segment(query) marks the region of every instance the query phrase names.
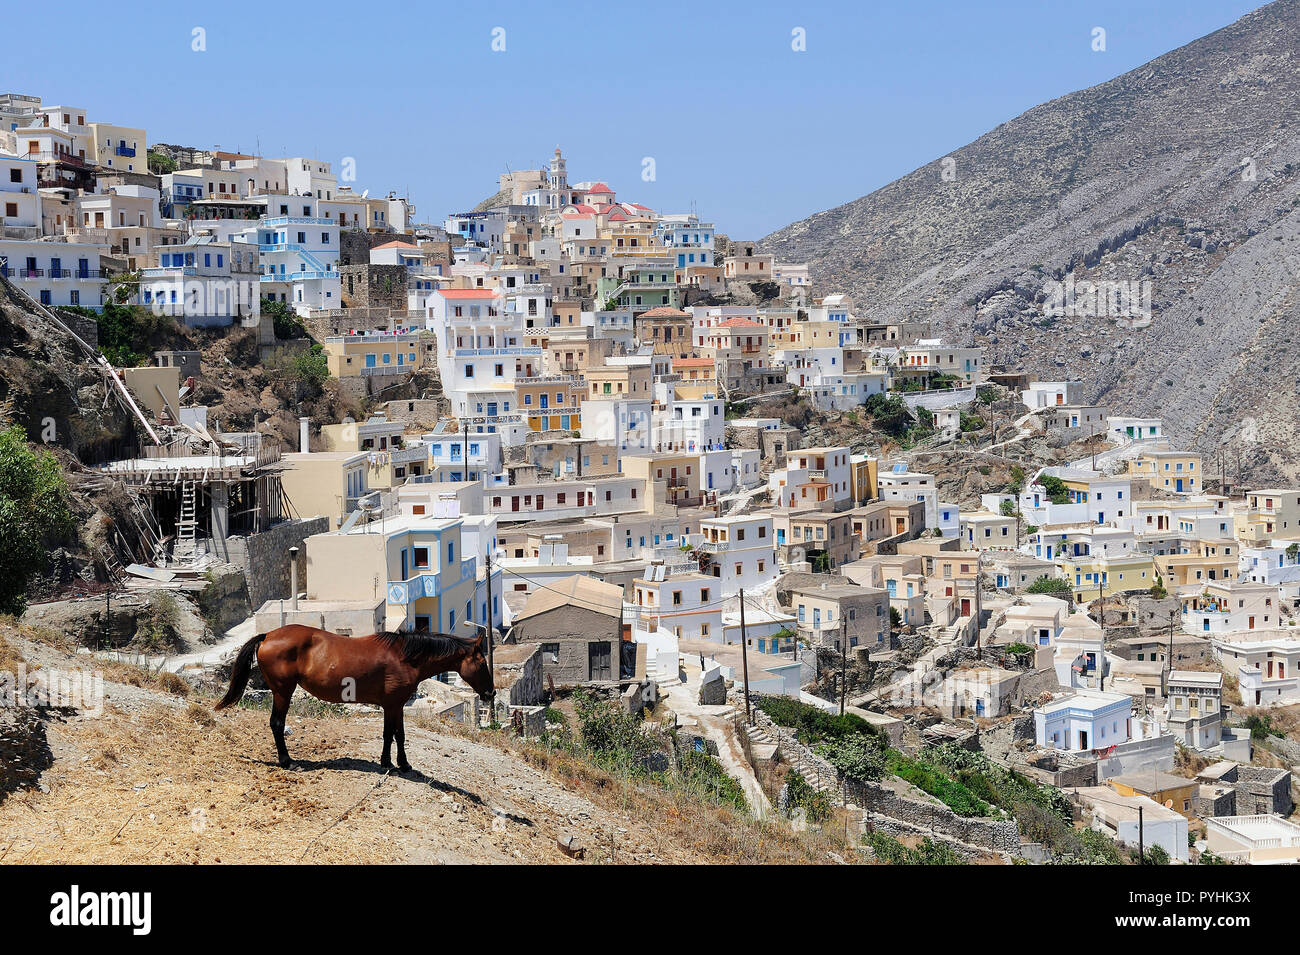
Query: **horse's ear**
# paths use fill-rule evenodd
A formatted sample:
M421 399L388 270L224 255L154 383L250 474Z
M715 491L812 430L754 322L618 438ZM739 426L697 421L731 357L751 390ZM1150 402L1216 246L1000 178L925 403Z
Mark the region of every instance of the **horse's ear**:
M486 631L482 630L479 630L475 643L475 649L481 651L485 650L485 645Z

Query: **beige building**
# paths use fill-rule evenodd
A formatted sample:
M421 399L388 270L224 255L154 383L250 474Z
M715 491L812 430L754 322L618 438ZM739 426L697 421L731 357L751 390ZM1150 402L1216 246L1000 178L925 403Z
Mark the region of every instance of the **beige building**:
M366 480L368 468L367 452L336 451L316 453L287 453L281 459L287 466L281 475L281 486L295 517L324 516L329 517L331 529L337 529L347 514L356 508L358 500L369 491Z

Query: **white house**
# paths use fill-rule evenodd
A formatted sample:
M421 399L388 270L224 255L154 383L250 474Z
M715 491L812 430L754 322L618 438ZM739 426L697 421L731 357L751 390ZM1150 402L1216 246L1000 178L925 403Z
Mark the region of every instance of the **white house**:
M0 239L0 271L33 299L47 306L81 306L97 309L102 307L103 274L100 268L100 255L108 252L104 245L77 243L7 240Z
M773 523L771 515L747 514L735 516L702 519L700 523L700 542L697 546L713 557L712 575L721 581L724 594L732 594L742 588L752 590L776 579L779 574L776 555Z
M338 271L339 251L339 227L336 222L316 214L315 200L310 196L267 196L267 213L257 222L257 237L262 269L261 282L262 298L289 303L297 314L305 316L314 310L342 308L340 275Z
M1127 742L1130 738L1132 699L1129 695L1086 689L1080 689L1072 695L1034 710L1036 743L1040 746L1078 752L1105 748Z
M40 237L42 225L41 197L38 187L38 164L36 160L0 153L0 239L34 240Z

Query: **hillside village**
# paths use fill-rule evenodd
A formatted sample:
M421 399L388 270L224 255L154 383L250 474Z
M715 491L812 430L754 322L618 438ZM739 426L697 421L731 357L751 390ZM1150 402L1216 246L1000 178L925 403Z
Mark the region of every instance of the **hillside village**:
M201 686L223 678L235 649L251 636L296 622L355 637L386 631L492 635L496 701L490 709L455 675L425 682L408 709L467 729L504 726L521 738L546 738L588 698L675 734L718 765L754 817L824 821L833 809L852 820L867 859L924 840L956 860L1058 862L1088 833L1087 851L1109 862L1139 846L1172 862L1300 862L1291 768L1300 758L1300 488L1256 486L1240 466L1172 443L1160 418L1088 401L1085 381L1044 381L932 332L933 315L876 320L877 307L695 214L647 208L621 182L573 178L559 146L543 168L502 173L481 205L422 222L408 198L341 182L330 161L217 152L152 142L147 131L29 95L0 94L0 259L7 341L62 350L68 404L100 424L75 442L39 437L50 407L11 375L3 416L55 450L79 509L78 539L34 579L20 624L63 632L100 660L139 660ZM141 641L160 605L170 607L164 641Z

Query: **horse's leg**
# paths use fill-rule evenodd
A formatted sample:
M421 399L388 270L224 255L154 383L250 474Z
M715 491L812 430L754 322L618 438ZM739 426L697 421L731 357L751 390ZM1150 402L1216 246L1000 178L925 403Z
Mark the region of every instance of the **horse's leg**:
M395 709L395 735L398 751L398 768L403 772L411 772L411 767L407 760L404 745L404 707L399 703Z
M270 724L275 740L279 764L283 768L288 768L292 763L285 742L284 732L287 713L294 687L290 687L287 693L282 693L278 690L273 690L273 706L270 718Z
M388 707L384 707L384 714L383 739L383 749L380 764L381 768L389 769L392 768L391 756L391 746L394 733L392 716Z

